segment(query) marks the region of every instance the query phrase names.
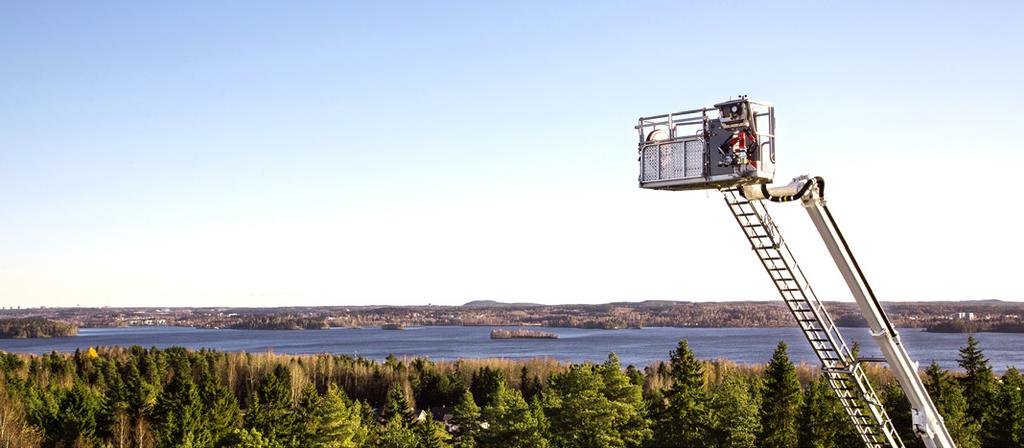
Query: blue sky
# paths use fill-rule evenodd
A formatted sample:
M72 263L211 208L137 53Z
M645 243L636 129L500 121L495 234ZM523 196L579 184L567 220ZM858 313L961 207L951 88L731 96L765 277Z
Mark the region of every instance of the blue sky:
M0 306L125 305L455 304L478 298L556 303L656 299L706 300L773 299L773 291L715 193L655 193L636 189L635 118L706 105L743 93L776 103L779 120L780 182L803 172L824 175L830 182L831 205L880 296L888 300L1024 299L1018 269L1020 211L1015 208L1021 152L1022 6L1018 3L752 3L614 2L416 3L122 2L5 2L0 11ZM846 294L803 213L796 205L776 212L824 296L840 299Z

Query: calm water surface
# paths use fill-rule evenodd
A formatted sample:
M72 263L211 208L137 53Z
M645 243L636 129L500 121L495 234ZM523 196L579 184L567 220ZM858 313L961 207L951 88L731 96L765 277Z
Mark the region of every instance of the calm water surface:
M494 327L454 327L412 327L399 331L374 328L282 331L264 330L220 330L173 327L83 328L77 337L44 339L0 340L0 351L42 353L54 350L68 352L93 346L123 346L208 348L220 351L272 352L292 354L326 353L356 355L373 359L382 359L390 353L397 355L424 355L436 360L489 357L522 358L547 356L566 361L603 361L611 351L617 353L624 364L646 365L654 361L666 359L679 340L687 339L697 356L704 359L722 358L742 363L765 363L779 340L785 341L795 362L818 364L806 341L797 328L654 328L615 330L531 327L560 335L558 340L531 339L491 340L489 334ZM925 366L935 359L943 368L955 368L959 348L965 344L967 336L962 334L927 333L916 329L902 329L900 334L913 359ZM976 335L995 369L1002 372L1008 365L1024 369L1024 334L982 333ZM847 328L842 331L847 340L860 342L863 356L881 356L865 328Z

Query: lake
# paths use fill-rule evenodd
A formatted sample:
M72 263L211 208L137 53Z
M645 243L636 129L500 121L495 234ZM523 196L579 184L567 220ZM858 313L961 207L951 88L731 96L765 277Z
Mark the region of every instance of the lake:
M491 340L489 334L494 327L435 326L431 327L412 327L402 330L334 328L329 330L299 330L293 331L202 329L177 327L82 328L78 337L42 339L0 339L0 351L43 353L54 350L65 352L101 346L123 346L208 348L220 351L272 352L290 354L326 353L354 355L381 360L391 353L400 356L422 355L437 360L465 358L512 358L549 357L572 362L603 361L611 351L617 353L624 365L644 366L659 360L667 360L669 353L681 339L688 339L692 350L702 359L724 358L741 363L764 363L769 359L778 340L788 343L793 361L818 364L807 342L797 328L655 328L611 330L535 327L528 328L557 333L561 339L525 339ZM924 367L934 359L944 368L956 368L958 349L966 344L967 334L928 333L918 329L901 329L900 334L912 358ZM1024 334L982 333L975 335L995 370L1004 371L1008 365L1024 369ZM842 331L848 341L861 343L863 356L881 356L866 328L847 328Z

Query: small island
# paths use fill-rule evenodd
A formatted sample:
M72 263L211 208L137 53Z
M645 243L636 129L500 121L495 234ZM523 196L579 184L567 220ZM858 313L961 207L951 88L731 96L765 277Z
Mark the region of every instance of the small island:
M40 318L8 318L6 319L0 319L0 339L48 338L55 337L62 337L77 336L78 332L78 327L68 323Z
M532 330L515 330L495 329L490 332L491 339L511 339L516 338L539 339L559 339L558 335L554 333Z

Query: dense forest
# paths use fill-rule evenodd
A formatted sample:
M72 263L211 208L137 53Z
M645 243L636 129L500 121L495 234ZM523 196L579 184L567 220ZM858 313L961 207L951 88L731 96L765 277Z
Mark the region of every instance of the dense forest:
M0 447L312 447L710 447L821 448L862 446L827 384L812 367L792 364L781 342L767 365L744 366L725 361L696 360L686 341L681 341L666 361L643 368L622 367L613 353L601 364L566 364L551 359L431 361L423 358L371 360L329 354L296 356L141 348L92 348L72 354L25 355L0 352ZM928 390L961 448L1024 446L1024 378L1012 367L1000 377L994 374L976 341L970 338L960 354L960 370L952 374L933 364L924 373ZM910 431L910 406L885 369L872 367L869 374L908 446L921 446Z
M328 323L324 318L303 317L288 315L265 315L261 316L248 316L241 318L236 322L228 325L228 328L235 329L279 330L325 329L331 328Z
M77 326L71 324L40 318L5 318L0 320L0 338L40 338L74 336L79 332Z

